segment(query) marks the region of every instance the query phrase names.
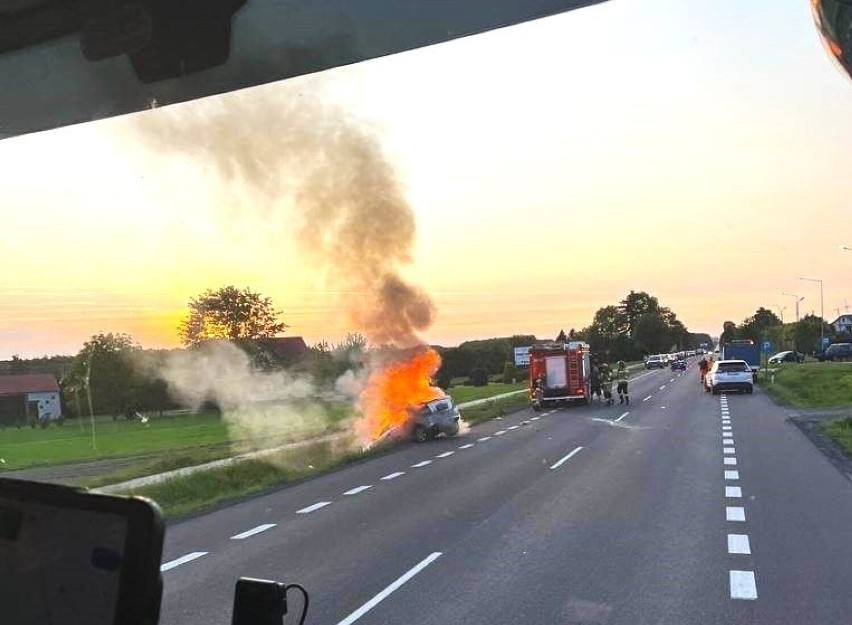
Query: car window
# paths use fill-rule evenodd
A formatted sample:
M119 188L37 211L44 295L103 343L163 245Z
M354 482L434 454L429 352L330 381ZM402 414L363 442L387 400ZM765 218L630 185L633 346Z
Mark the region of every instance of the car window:
M745 363L719 363L718 371L727 373L740 372L745 372L749 371L749 366Z

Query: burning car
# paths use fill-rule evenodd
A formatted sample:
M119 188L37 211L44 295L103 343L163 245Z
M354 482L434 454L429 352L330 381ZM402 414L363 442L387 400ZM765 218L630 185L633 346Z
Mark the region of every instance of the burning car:
M409 409L411 434L414 440L421 443L440 434L451 436L458 434L460 427L460 412L458 407L450 396L440 398L422 403Z

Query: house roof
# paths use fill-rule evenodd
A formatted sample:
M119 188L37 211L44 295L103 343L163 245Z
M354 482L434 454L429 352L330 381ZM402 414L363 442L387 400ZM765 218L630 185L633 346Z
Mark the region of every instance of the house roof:
M303 357L308 351L307 345L302 337L275 337L257 341L263 348L271 352L279 359L283 361L294 361Z
M833 325L840 323L847 324L852 323L852 314L845 314L840 316L830 324Z
M54 375L49 373L32 373L28 374L16 374L0 375L0 395L14 395L35 392L59 392L59 386Z

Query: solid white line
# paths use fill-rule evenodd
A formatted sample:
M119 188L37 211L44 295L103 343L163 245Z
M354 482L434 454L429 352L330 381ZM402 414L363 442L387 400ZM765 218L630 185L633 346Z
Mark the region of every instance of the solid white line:
M730 570L730 594L732 599L757 600L757 594L754 571L744 571Z
M326 506L331 504L333 502L324 501L326 502L320 502L299 510L295 513L300 514L307 514L320 509Z
M441 556L442 552L434 552L404 574L336 625L350 625L359 619L395 591Z
M540 419L540 417L539 416L535 416L528 419L531 421L535 421Z
M445 458L450 456L454 454L456 452L452 451L448 451L446 452L445 452L436 456L436 458Z
M725 486L725 498L742 498L742 493L741 488L738 486Z
M469 443L458 447L458 449L466 449L470 448L474 446L474 443Z
M276 524L272 523L266 523L268 524L263 524L238 534L229 537L234 540L241 540L262 532L266 531L276 526Z
M743 507L726 507L726 521L745 521L745 511Z
M619 422L623 419L629 415L629 411L627 412L625 412L621 415L614 421Z
M642 400L644 402L650 400L652 396L650 396L646 397L646 398Z
M738 459L734 458L727 457L723 459L725 465L736 466L737 464L737 460Z
M660 392L661 391L665 389L666 387L666 385L663 385L659 387Z
M485 436L478 439L478 442L484 442L489 440L493 437L489 436Z
M161 565L160 570L162 572L167 571L181 565L197 559L207 554L209 552L193 552L186 555L168 562Z
M394 472L379 479L384 480L391 480L396 478L397 477L404 475L405 472Z
M354 495L369 489L373 486L371 485L363 485L358 487L357 487L343 493L344 495L349 496Z
M735 455L735 448L733 447L724 447L723 450L723 454L728 455Z
M429 465L433 461L429 460L425 460L410 466L412 467L409 468L420 468Z
M727 534L728 549L728 553L733 554L751 554L749 538L747 534Z
M583 447L578 447L551 466L550 469L555 469L559 467L583 449Z
M495 436L500 436L505 434L506 432L505 430L501 430L494 433Z
M738 470L725 470L724 473L724 479L727 480L739 480L739 474Z

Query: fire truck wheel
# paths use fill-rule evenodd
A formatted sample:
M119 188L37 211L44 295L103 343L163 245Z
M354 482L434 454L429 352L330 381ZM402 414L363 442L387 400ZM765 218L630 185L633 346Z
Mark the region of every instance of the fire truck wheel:
M423 443L427 441L429 437L428 430L424 426L420 425L416 425L413 433L413 437L415 441L419 443Z

